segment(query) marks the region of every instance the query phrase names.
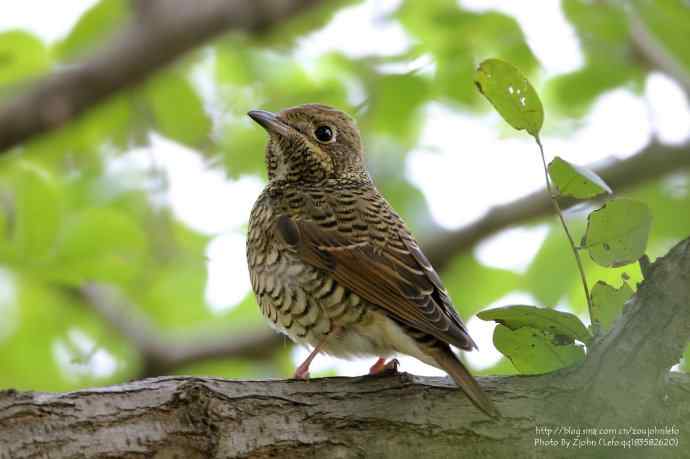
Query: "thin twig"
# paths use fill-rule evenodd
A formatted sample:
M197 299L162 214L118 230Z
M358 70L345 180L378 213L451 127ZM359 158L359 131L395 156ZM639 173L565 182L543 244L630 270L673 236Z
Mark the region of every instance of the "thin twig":
M568 227L560 207L558 203L556 194L554 193L551 185L543 148L541 141L538 135L534 136L534 137L539 148L545 175L546 184L549 195L555 211L559 218L568 240L575 258L582 282L587 301L590 318L592 317L592 304L585 273L578 251Z

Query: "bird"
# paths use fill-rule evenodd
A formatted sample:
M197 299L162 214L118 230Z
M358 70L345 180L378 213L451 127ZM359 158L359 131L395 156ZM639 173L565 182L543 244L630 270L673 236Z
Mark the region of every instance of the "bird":
M251 284L261 311L271 326L298 344L314 349L295 372L295 378L309 378L309 366L318 353L346 359L363 356L378 357L369 371L373 374L397 370L397 360L387 358L399 354L408 355L447 372L475 406L491 417L500 417L499 411L449 346L468 351L478 348L455 309L439 276L402 219L378 190L366 167L361 138L354 120L342 111L322 104L303 104L274 113L263 110L250 110L247 115L267 131L268 139L265 154L268 182L253 206L249 220L246 252Z

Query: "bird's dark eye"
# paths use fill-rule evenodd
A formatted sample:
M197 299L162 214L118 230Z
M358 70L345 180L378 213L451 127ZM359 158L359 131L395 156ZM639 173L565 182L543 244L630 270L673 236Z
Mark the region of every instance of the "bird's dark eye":
M329 142L334 138L333 132L331 128L325 125L321 125L315 129L314 134L317 140L324 143Z

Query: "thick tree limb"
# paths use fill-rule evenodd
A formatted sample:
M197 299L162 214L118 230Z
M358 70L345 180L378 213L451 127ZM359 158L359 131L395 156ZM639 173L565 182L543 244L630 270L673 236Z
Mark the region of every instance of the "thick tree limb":
M111 42L79 62L38 81L31 90L20 95L0 108L0 153L36 135L57 128L117 91L137 84L158 69L211 38L227 30L259 31L320 2L320 0L206 0L199 2L184 0L151 0L146 2L145 14L140 12L136 20L115 37Z
M574 440L576 435L538 433L536 428L579 427L627 427L625 418L614 424L582 423L555 414L553 391L559 390L549 377L482 378L481 382L500 403L506 417L497 422L490 421L480 413L446 379L402 375L385 377L327 378L310 381L230 381L210 378L178 377L157 378L111 387L60 394L0 392L0 459L47 458L145 458L395 458L513 457L517 458L592 457L593 448L584 449L534 445L537 440ZM686 457L690 426L690 376L674 372L666 386L672 413L662 419L650 418L632 427L675 425L680 435L651 437L677 439L682 443L679 447L649 449L613 447L599 449L600 457ZM612 435L589 435L595 441ZM630 439L636 436L619 435L619 439Z
M473 223L453 231L437 232L421 244L426 254L437 269L442 270L459 253L470 248L482 239L503 229L526 223L553 213L553 207L546 191L542 190L517 199L509 203L492 208L481 218ZM653 142L639 153L629 158L598 167L590 167L600 175L617 193L649 180L672 173L690 169L690 143L677 146L666 146ZM561 207L565 209L573 205L573 201L561 200Z
M113 330L125 337L137 350L143 363L138 377L148 377L168 374L184 365L209 359L222 358L251 359L264 359L273 355L282 343L286 343L286 338L267 328L224 335L201 333L191 336L187 334L181 335L161 334L134 306L129 304L112 289L99 284L90 284L81 288L78 293L89 306L111 326Z
M6 391L0 394L0 458L55 457L189 457L194 458L341 457L413 458L484 457L688 457L690 436L690 376L667 371L678 360L690 334L690 238L649 266L648 275L610 333L593 345L583 366L536 377L481 378L482 384L505 416L496 422L487 418L444 378L421 378L404 374L386 377L332 378L308 381L230 381L206 378L157 378L112 387L59 394ZM662 446L652 448L628 443L636 439L660 441ZM645 430L641 433L621 432L629 427ZM665 433L647 431L651 427L667 429ZM619 441L618 447L605 442ZM596 428L588 434L581 429Z

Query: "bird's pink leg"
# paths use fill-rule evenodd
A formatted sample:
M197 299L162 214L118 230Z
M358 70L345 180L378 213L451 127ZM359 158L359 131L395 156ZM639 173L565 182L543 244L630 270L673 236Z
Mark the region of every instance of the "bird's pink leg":
M307 357L296 369L294 375L294 379L300 379L304 380L309 379L309 367L311 363L315 357L320 351L326 340L332 333L339 334L340 330L338 327L328 334L322 337L318 344Z
M294 375L294 379L300 379L304 380L309 379L309 367L312 361L320 350L320 346L322 345L324 340L322 340L312 351L307 357L296 369Z
M370 368L369 373L371 375L376 375L390 372L397 373L399 364L398 360L394 358L387 362L384 357L380 357Z

